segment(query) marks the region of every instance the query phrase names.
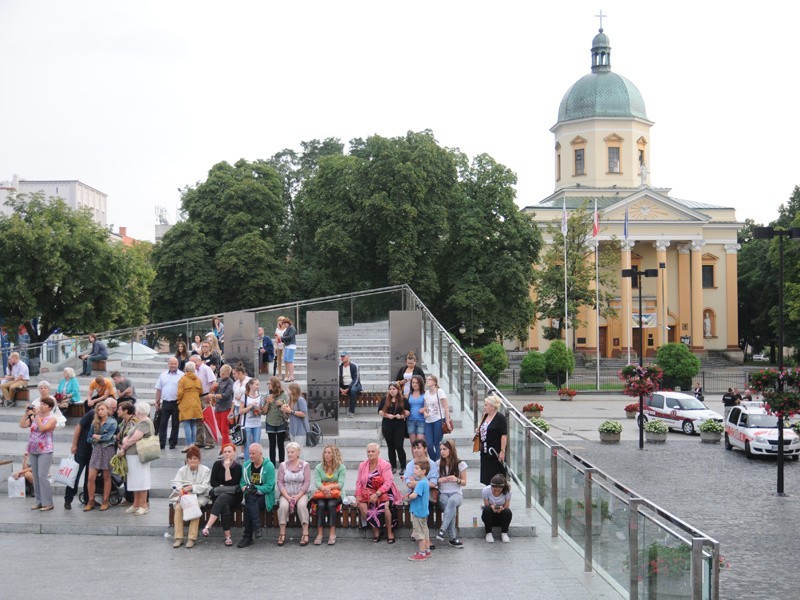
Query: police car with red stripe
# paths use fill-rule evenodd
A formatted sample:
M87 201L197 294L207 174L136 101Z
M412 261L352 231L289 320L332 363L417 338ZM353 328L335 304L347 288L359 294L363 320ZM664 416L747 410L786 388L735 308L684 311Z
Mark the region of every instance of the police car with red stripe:
M768 414L762 402L744 402L739 405L732 407L725 421L724 443L727 450L738 448L744 450L748 458L755 456L778 456L778 417ZM786 425L783 432L784 438L784 455L796 461L800 458L800 437Z
M707 420L711 420L723 423L722 415L710 410L694 396L677 392L660 391L652 394L645 400L644 409L644 422L653 419L663 421L669 428L681 429L685 434L690 435L696 432L701 424Z

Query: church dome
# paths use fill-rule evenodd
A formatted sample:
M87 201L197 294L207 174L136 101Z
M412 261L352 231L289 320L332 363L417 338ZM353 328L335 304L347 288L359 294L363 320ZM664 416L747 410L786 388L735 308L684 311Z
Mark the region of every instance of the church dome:
M559 123L578 119L611 117L647 119L643 98L634 84L625 78L612 72L610 63L611 49L609 39L600 28L592 43L592 72L579 79L565 94L560 104L558 119Z

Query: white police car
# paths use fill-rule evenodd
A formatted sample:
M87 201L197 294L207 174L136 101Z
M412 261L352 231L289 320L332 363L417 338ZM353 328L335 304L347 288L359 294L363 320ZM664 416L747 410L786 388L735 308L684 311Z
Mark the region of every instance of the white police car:
M726 449L730 450L736 447L744 450L748 458L759 455L766 456L777 456L778 450L778 418L773 415L769 415L762 402L746 402L732 408L726 418L724 440ZM791 428L784 426L784 455L796 461L800 458L800 439Z
M723 423L722 415L710 410L701 402L691 395L677 392L665 392L655 392L645 399L644 408L644 422L652 419L664 421L668 428L681 429L685 434L690 435L696 432L700 425L707 420L711 420Z

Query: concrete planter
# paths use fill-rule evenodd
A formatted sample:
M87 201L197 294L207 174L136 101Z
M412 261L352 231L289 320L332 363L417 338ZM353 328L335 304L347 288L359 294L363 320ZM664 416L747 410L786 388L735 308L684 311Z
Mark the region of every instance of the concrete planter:
M562 401L571 401L573 400L573 396L567 395L560 395L559 398Z
M616 443L620 442L621 434L619 433L606 433L600 432L600 439L601 443Z
M541 415L541 411L525 411L524 414L529 420L533 418L539 418Z
M704 432L700 432L701 439L701 443L709 443L711 444L716 443L720 443L721 439L722 433L708 432Z
M667 433L654 433L645 431L645 438L648 443L665 443L667 440Z
M629 419L635 419L636 416L638 411L626 411L626 417Z

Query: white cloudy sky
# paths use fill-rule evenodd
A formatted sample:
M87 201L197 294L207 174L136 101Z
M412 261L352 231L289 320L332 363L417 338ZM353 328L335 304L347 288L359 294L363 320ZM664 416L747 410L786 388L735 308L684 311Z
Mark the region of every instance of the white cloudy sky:
M109 194L109 221L141 239L153 239L154 206L165 206L174 222L180 187L201 180L216 161L265 158L284 147L299 147L299 141L332 136L345 140L374 134L397 136L409 130L433 129L440 143L473 154L487 152L519 174L518 205L532 205L553 191L552 127L563 93L590 68L589 46L598 26L597 11L610 15L603 24L612 44L612 69L633 81L642 92L652 127L651 184L670 188L676 197L735 206L739 219L771 220L799 182L793 151L799 133L796 30L800 21L800 3L751 3L592 1L579 0L541 5L518 1L426 0L321 2L141 0L136 2L0 0L0 32L0 179L78 179Z

